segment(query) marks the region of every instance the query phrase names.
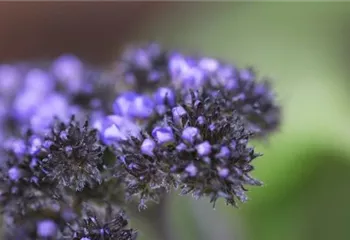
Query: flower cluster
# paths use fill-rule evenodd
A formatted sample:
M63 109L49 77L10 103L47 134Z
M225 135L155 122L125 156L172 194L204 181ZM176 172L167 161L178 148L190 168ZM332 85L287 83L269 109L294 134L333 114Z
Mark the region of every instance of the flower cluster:
M24 139L15 139L4 147L6 156L0 171L0 186L1 196L0 200L5 223L9 226L6 239L84 239L102 239L131 240L136 238L136 233L131 229L126 229L127 221L121 213L113 214L110 210L104 213L98 212L100 219L108 219L106 222L91 217L91 212L82 206L92 200L96 204L96 193L110 185L114 186L113 191L117 191L120 183L101 177L108 175L104 157L104 148L99 143L96 129L91 129L86 121L82 127L72 118L68 124L55 119L51 127L51 131L44 136L35 135L32 131L28 131ZM104 198L108 197L108 192L104 192ZM105 202L102 197L98 195L100 201ZM113 204L118 203L115 198Z
M234 206L247 200L246 192L249 185L258 186L263 184L250 175L253 168L252 161L260 156L250 144L250 139L261 136L266 137L278 128L280 121L280 110L268 81L258 81L255 73L250 69L240 69L213 58L187 56L176 51L163 50L158 44L153 43L145 46L128 48L111 70L93 68L71 55L63 55L50 64L34 66L28 64L0 65L0 138L1 142L0 199L4 220L7 226L6 239L66 239L93 240L98 239L131 240L136 238L136 231L127 228L128 223L122 210L128 204L136 200L141 211L150 200L156 202L168 191L179 188L184 195L191 193L195 198L208 197L213 204L220 198L225 199L226 203Z
M119 160L116 165L115 176L122 176L126 183L126 192L129 197L135 195L140 199L140 207L144 207L146 200L157 200L160 194L174 187L180 187L183 194L192 193L195 197L208 196L214 203L220 197L224 198L228 204L235 205L237 200L244 202L247 198L245 185L261 185L260 181L254 179L249 174L253 169L252 160L259 156L249 144L249 140L257 136L266 136L279 127L280 111L268 81L256 81L256 75L252 69L241 69L212 58L192 57L173 51L161 51L159 46L151 45L127 51L120 74L127 80L130 75L139 82L131 81L126 83L134 87L135 84L140 86L133 91L118 95L113 105L115 113L107 118L122 119L129 124L121 124L121 121L110 121L101 132L103 138L114 137L107 145L112 146ZM162 77L153 79L149 77L155 74ZM124 166L125 172L120 172L120 166ZM142 71L144 77L139 77Z

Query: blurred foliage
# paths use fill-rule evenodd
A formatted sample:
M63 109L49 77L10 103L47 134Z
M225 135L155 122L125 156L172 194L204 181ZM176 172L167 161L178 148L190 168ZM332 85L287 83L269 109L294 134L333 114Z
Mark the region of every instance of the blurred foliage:
M175 196L172 203L172 230L175 240L200 239L206 240L217 239L227 240L232 239L253 240L296 239L341 240L350 239L350 229L346 226L350 221L350 215L348 183L350 183L350 135L348 124L350 119L348 86L350 80L348 65L350 18L350 3L187 3L172 5L172 10L159 13L147 24L143 25L138 36L141 39L153 39L173 48L186 49L190 52L194 49L202 54L214 56L235 63L238 67L255 66L261 77L268 76L274 83L279 100L284 109L284 121L280 131L263 143L255 144L257 150L264 153L264 157L257 159L255 176L265 182L265 187L252 189L250 193L251 201L238 209L231 209L220 202L214 212L207 200L196 201Z

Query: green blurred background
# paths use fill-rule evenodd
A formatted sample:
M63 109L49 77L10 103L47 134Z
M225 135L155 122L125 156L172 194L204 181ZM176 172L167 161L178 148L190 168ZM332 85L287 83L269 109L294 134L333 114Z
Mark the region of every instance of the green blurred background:
M0 30L7 26L4 36L0 42L0 47L8 58L0 57L0 61L10 59L25 59L43 57L53 57L64 51L72 52L92 62L104 63L116 58L121 47L130 42L158 41L166 47L179 49L189 53L199 53L223 59L240 67L255 66L261 77L269 76L273 81L280 103L283 107L283 123L280 130L264 142L254 143L258 152L263 152L264 156L256 160L254 175L266 184L261 188L251 188L249 193L250 201L236 209L226 206L221 200L214 211L207 199L195 201L188 197L180 197L175 191L167 201L165 218L147 224L163 230L168 237L160 240L300 240L350 240L350 129L348 123L350 119L349 95L350 83L349 58L350 48L350 3L199 3L124 3L92 4L84 3L72 5L65 3L47 4L32 6L0 4L0 12L4 13L1 18ZM141 221L133 221L140 227L140 240L153 240L157 239ZM28 27L29 19L38 33L23 35L20 26ZM14 12L36 10L37 14L12 14L7 8ZM18 39L15 47L13 39ZM50 25L41 28L44 23Z
M234 240L311 240L350 239L350 153L349 149L350 137L349 121L350 117L349 95L350 79L349 71L350 35L350 4L346 3L190 3L173 5L173 9L156 14L148 23L141 26L137 38L141 40L154 39L167 46L217 57L230 61L240 67L254 66L259 70L259 75L271 77L284 110L282 127L280 131L272 136L267 142L255 144L257 150L264 153L263 157L257 160L254 175L265 182L265 186L261 188L251 189L249 202L238 209L233 209L220 202L214 211L206 199L198 202L188 198L180 197L175 193L170 205L171 218L168 225L175 239Z

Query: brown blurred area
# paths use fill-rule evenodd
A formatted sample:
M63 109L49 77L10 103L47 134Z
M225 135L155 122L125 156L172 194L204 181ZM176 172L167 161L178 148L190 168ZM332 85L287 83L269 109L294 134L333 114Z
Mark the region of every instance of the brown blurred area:
M72 53L91 63L102 64L111 61L115 56L119 46L123 46L131 37L134 32L141 27L143 22L147 20L156 11L165 8L164 4L157 3L135 2L0 2L0 62L6 62L52 58L66 52Z

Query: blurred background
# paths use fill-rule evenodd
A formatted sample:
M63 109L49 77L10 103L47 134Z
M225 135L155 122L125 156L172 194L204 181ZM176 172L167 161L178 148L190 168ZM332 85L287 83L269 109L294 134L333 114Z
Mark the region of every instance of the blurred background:
M305 240L346 240L350 239L350 131L349 123L350 117L350 72L349 68L350 52L350 3L159 3L82 3L9 3L0 3L0 63L38 59L50 59L66 52L74 53L86 61L99 65L107 65L116 59L121 49L128 43L157 41L166 47L180 49L186 52L213 56L233 63L240 67L255 66L261 77L268 76L272 79L280 102L284 109L282 129L266 141L255 144L257 151L265 154L256 161L254 176L265 182L265 187L249 189L250 201L236 209L226 206L220 200L214 211L207 199L195 201L187 197L181 197L175 192L166 204L167 213L161 228L171 240ZM133 221L140 230L140 240L154 240L156 235L140 221Z

